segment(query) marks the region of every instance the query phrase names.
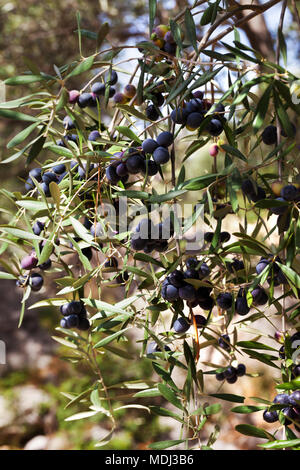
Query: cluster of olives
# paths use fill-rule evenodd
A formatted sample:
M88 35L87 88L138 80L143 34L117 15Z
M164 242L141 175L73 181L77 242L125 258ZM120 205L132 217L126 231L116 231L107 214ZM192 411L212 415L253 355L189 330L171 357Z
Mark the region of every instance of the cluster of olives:
M149 176L154 176L158 172L158 168L157 164L153 161L147 159L145 154L140 148L131 147L123 152L117 152L113 154L112 161L106 169L106 177L109 183L114 184L118 184L121 180L124 184L128 179L129 175L135 175L139 173L146 174Z
M231 236L228 232L224 231L222 232L220 232L218 241L219 241L220 244L228 242L230 240ZM208 243L211 243L213 239L214 235L214 232L205 232L204 235L204 241Z
M153 156L153 160L157 165L161 165L166 163L170 160L170 155L168 151L168 147L173 143L174 139L173 135L169 131L164 131L157 136L156 140L149 138L145 140L142 144L142 148L145 153Z
M218 381L222 381L226 380L228 382L227 383L231 384L235 383L238 379L238 377L243 377L246 373L246 369L245 365L241 363L236 368L231 365L224 369L223 371L216 373L216 378Z
M279 256L276 256L275 261L273 255L269 255L268 259L262 256L256 267L256 270L257 274L261 274L267 266L270 266L269 276L268 274L267 282L268 282L270 286L273 281L274 285L275 286L276 286L287 283L287 280L281 269L278 265L277 262L282 263L282 262Z
M23 288L30 285L32 291L38 292L43 286L44 282L43 276L39 273L35 272L31 272L33 269L38 268L43 271L47 271L51 268L52 262L50 258L43 263L38 265L38 258L33 248L31 253L22 258L21 263L21 269L25 271L30 271L29 275L21 275L16 282L16 286ZM39 236L45 228L45 225L42 221L38 220L33 224L33 230L34 234ZM41 252L46 243L44 240L39 243L39 248ZM59 245L60 244L60 240L56 239L54 244ZM52 253L55 251L53 246Z
M278 422L281 413L283 416L283 424L286 426L293 424L295 425L295 429L300 432L300 390L296 390L290 394L282 393L276 395L273 401L273 405L271 405L270 409L266 408L263 413L263 418L266 422L271 423ZM275 404L277 409L272 409Z
M40 168L34 168L30 170L28 179L26 181L25 186L26 192L35 188L32 176L40 185L41 190L46 197L50 197L51 195L49 186L51 182L60 183L67 174L67 170L66 165L62 163L59 163L50 169L44 171ZM97 165L92 163L80 165L75 159L70 162L70 170L73 170L74 176L80 180L84 180L91 172L97 168ZM97 174L90 179L97 180Z
M72 301L64 304L60 307L60 311L63 316L60 322L60 327L69 329L76 328L80 330L85 331L90 328L90 323L87 317L87 312L85 307L82 301Z
M192 324L193 324L192 319L189 319L183 316L175 320L174 325L173 323L173 328L176 333L181 334L187 332ZM202 315L194 315L194 318L197 328L201 328L205 327L207 323L207 319Z
M111 86L116 84L118 80L118 76L114 69L111 73L110 79L103 83L101 82L94 82L91 88L91 92L85 92L81 93L77 90L73 90L69 91L69 104L75 104L77 103L80 108L92 107L96 107L100 97L105 95L106 87L109 87L109 98L111 98L116 94L116 90Z
M176 53L176 43L172 33L169 26L168 25L160 24L154 28L151 37L152 42L160 49L165 52L171 55L175 55Z
M187 301L189 307L193 308L199 305L204 310L211 310L214 305L214 300L210 295L213 287L207 286L202 286L198 288L195 287L190 283L186 281L191 280L204 280L210 273L210 269L206 263L200 262L195 257L186 259L186 269L184 271L177 269L169 274L162 284L162 289L161 293L163 298L169 302L173 303L180 299Z
M203 91L197 91L193 93L193 98L185 103L180 107L175 108L171 113L170 117L174 123L179 124L186 127L188 130L193 131L199 128L206 116L206 114L212 106L212 103L207 100L203 99ZM214 106L214 113L204 129L212 136L217 137L223 132L223 123L227 120L224 116L225 110L223 103L219 103Z
M287 214L291 206L291 203L298 202L300 201L300 185L297 183L290 183L285 185L283 182L275 181L271 186L274 193L277 197L273 200L281 203L269 209L271 213L279 216L279 220L286 214ZM247 179L243 181L241 188L246 197L253 202L257 202L261 200L266 199L266 193L264 189L260 186L255 184L251 179Z
M123 92L119 92L114 95L113 99L116 104L125 104L129 102L135 96L137 91L135 86L131 84L127 84L124 88Z
M166 223L162 222L155 225L151 220L147 219L142 219L138 224L136 228L134 233L131 238L131 248L135 251L139 251L143 250L145 254L150 253L154 250L158 252L165 252L168 248L168 240L174 233L172 228L170 229Z

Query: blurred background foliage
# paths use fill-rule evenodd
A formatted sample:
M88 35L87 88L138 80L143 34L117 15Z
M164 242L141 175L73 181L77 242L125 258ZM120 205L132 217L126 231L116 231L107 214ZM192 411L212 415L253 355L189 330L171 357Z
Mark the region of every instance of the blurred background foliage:
M17 330L19 295L10 281L0 281L0 293L5 310L0 317L0 338L7 343L8 365L0 367L0 448L45 448L92 449L94 444L107 432L105 417L65 423L64 419L78 411L77 404L71 409L64 409L65 399L61 392L80 392L90 385L90 373L80 364L72 365L58 357L62 354L50 337L58 320L58 314L50 309L27 311L21 330ZM82 21L81 28L96 32L105 20L111 25L108 41L112 45L133 44L146 38L148 31L148 2L144 0L91 0L87 1L75 0L37 2L33 0L0 0L0 80L22 73L35 64L45 73L53 73L53 64L60 66L78 58L78 42L76 18L76 11L80 12ZM106 448L119 449L144 449L151 441L178 437L178 430L171 430L167 420L159 419L143 411L121 410L119 417L119 430ZM132 362L113 356L103 358L101 369L108 385L130 379L151 378L152 372L150 361L144 359ZM274 36L276 25L267 15L243 26L243 39L270 59L274 56ZM23 183L19 178L27 175L23 161L0 167L0 186L12 190L22 190ZM226 405L223 417L222 448L254 448L255 440L233 435L228 432L235 424L233 417L226 421ZM234 392L267 397L272 391L272 377L268 371L261 385L263 389L255 389L259 381L246 379L240 389ZM187 5L187 0L159 1L158 23L166 23ZM0 125L0 156L3 160L9 155L5 145L20 129L20 123L1 120ZM295 27L298 19L291 8L285 33L288 43L299 44L299 28ZM210 169L211 159L205 149L190 161L189 172ZM12 99L21 96L24 91L21 87L8 87L6 99ZM84 38L83 54L89 55L95 48L92 40ZM122 295L117 288L107 295L108 302ZM73 88L81 88L83 77L76 77L72 84ZM293 57L299 57L298 45L293 51ZM1 200L1 207L5 207L7 200ZM260 365L258 373L267 372ZM257 418L252 424L259 424L261 417ZM5 213L1 217L5 223Z

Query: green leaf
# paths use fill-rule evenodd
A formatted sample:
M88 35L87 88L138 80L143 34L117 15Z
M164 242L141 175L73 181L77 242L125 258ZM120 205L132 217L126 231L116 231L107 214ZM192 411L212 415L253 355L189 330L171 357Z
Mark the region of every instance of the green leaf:
M220 393L222 394L216 393L218 394L212 394L208 395L210 396L227 401L235 403L243 403L245 399L244 397L238 395L232 394Z
M134 106L124 105L118 105L118 107L119 109L124 111L129 114L134 116L144 121L148 121L151 122L147 117L146 115L145 115L141 112L137 110L136 109Z
M179 25L173 20L171 18L170 22L170 26L172 34L177 45L180 49L182 49L182 45L181 32Z
M104 338L98 342L94 346L94 348L100 348L110 343L120 336L124 334L123 333L129 329L130 328L126 328L121 330L111 335Z
M196 53L198 53L197 43L197 39L195 23L192 15L190 9L187 8L185 11L185 23L187 34L188 37Z
M87 411L85 412L81 412L73 415L65 419L65 421L71 421L78 420L91 417L97 414L99 412L97 411Z
M9 273L8 273L1 271L0 272L0 279L7 280L17 279L17 277Z
M241 341L237 343L237 346L246 348L251 349L261 349L268 350L277 351L277 350L265 344L254 341Z
M278 359L278 357L265 354L259 353L256 351L248 349L243 349L243 353L244 352L249 355L249 357L253 358L257 360L270 366L278 369L279 367L272 362L273 361L277 361Z
M109 22L106 22L102 24L98 32L97 37L97 49L99 49L100 48L108 33L109 33L110 27L108 23Z
M71 216L70 215L69 219L77 235L83 240L88 243L93 243L93 237L90 233L78 220Z
M24 230L13 227L0 225L0 230L13 236L17 238L24 239L33 240L31 239L40 240L42 238L36 235L31 232L27 232Z
M245 156L236 148L226 144L222 145L221 146L224 150L230 154L235 156L241 160L245 162L247 162L247 160Z
M74 343L63 338L55 336L52 336L52 340L53 339L59 343L65 346L73 349L77 349L77 345Z
M299 448L300 444L300 439L298 438L299 439L285 440L275 440L275 441L262 444L258 444L258 446L263 448L266 449L282 449L286 448L295 447Z
M242 406L238 406L231 409L231 411L236 413L247 414L259 411L267 409L266 408L266 407L262 405L262 406L244 405Z
M67 75L66 79L79 75L89 70L90 70L93 65L94 61L94 56L90 56L77 65L71 73Z
M38 119L33 116L32 116L15 111L8 110L6 109L1 109L0 107L0 116L2 116L2 117L15 120L33 122L38 122Z
M273 440L273 436L266 431L262 429L249 424L242 424L236 426L235 429L240 433L247 436L251 436L259 438L270 439L270 436Z
M283 383L276 386L276 388L286 390L298 390L300 387L300 376L294 379L289 382Z
M157 4L156 0L149 0L149 36L151 36L154 24L154 22L156 14Z
M116 126L116 128L115 129L121 133L119 134L121 134L127 137L131 140L141 145L142 141L140 139L132 130L125 126Z
M26 163L27 163L28 166L39 154L43 147L46 140L46 137L41 134L44 132L44 128L43 128L40 133L40 135L36 141L33 144L29 152Z
M278 35L279 45L280 51L284 62L285 68L287 65L287 48L285 38L281 29L279 27L278 30Z
M277 263L280 267L283 272L286 276L291 282L294 285L298 288L300 288L300 276L292 269L280 263Z
M165 194L159 195L154 195L149 198L149 202L154 204L155 203L159 203L168 201L173 199L185 193L186 193L186 189L182 189L184 190L173 190Z
M157 388L153 388L151 389L140 391L134 394L133 397L139 397L137 398L148 397L154 397L161 396L161 394Z
M156 450L161 450L173 447L182 443L186 441L184 440L168 440L166 441L162 441L150 444L148 447L151 449Z
M269 103L271 92L273 88L272 84L267 87L267 88L260 99L257 105L255 112L253 124L253 129L255 133L260 129L263 124L266 114L268 110Z
M14 147L18 145L24 141L39 124L39 122L35 122L19 133L15 136L8 142L7 147L9 149Z
M166 416L171 417L180 422L184 424L184 419L183 421L182 417L171 411L165 408L157 406L150 406L150 410L155 414L161 416Z
M56 205L59 209L60 205L60 195L61 197L60 189L58 185L58 184L53 181L49 183L49 187L50 191L52 197L55 202Z
M19 85L23 85L37 82L45 80L47 77L40 75L33 75L29 74L29 75L18 76L6 79L4 82L7 85L14 85L12 86Z
M158 389L163 397L170 403L174 405L176 407L182 410L184 410L184 408L181 402L177 397L174 391L170 389L167 385L163 384L158 384Z

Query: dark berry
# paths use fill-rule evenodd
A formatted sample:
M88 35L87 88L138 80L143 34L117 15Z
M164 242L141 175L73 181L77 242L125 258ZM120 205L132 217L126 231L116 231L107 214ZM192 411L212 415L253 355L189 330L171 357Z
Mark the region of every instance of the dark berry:
M230 339L228 335L227 334L223 334L222 336L218 338L218 343L221 348L227 351L229 351L231 348L230 343Z
M183 108L177 108L172 111L170 116L171 116L172 121L177 124L186 124L187 119L188 115L187 111Z
M192 112L194 113L189 114L187 118L186 125L189 129L197 129L201 124L203 120L203 116L201 113L197 112Z
M246 373L246 368L244 364L238 364L237 369L236 368L237 372L236 373L238 377L241 377L245 375Z
M70 130L75 128L75 124L73 120L67 115L63 120L63 125L66 130Z
M136 154L138 155L132 155L127 158L126 163L127 170L129 174L136 174L142 171L144 166L144 160L140 154Z
M170 302L174 302L174 301L178 300L179 296L179 291L176 287L171 284L168 284L162 288L162 297L166 300Z
M79 322L79 318L78 315L74 314L72 314L65 317L67 328L72 328L77 327Z
M155 161L151 160L145 160L144 163L143 170L142 168L142 172L145 176L146 174L150 177L153 176L157 174L159 170L159 167Z
M134 234L131 240L131 248L136 251L138 251L142 250L146 247L147 243L147 239L141 238L139 234Z
M42 276L41 275L37 273L32 273L34 274L31 274L29 279L29 283L33 291L38 291L42 288L43 284L44 281Z
M227 310L231 309L233 300L232 294L228 293L220 293L217 298L217 302L218 306L222 309Z
M284 393L280 393L282 394L277 394L274 399L273 402L275 404L289 405L289 395Z
M78 324L77 326L79 330L84 331L88 330L90 327L90 322L87 318L83 317L77 317L78 319Z
M264 421L268 422L269 423L273 423L277 421L278 421L278 415L277 411L269 411L266 409L263 413L263 417Z
M277 130L276 126L272 125L268 125L264 130L262 134L262 141L267 145L272 145L277 143Z
M183 300L191 301L195 300L196 296L196 290L193 286L189 284L179 288L179 297Z
M157 137L156 141L157 141L158 146L167 147L168 147L173 143L174 139L173 134L167 131L160 133Z
M51 259L48 259L47 261L37 266L39 269L43 270L47 270L51 268L52 263Z
M296 199L299 195L299 191L298 190L294 185L290 184L285 186L281 189L281 193L280 193L282 198L287 201L292 201Z
M194 316L197 327L202 327L206 326L207 322L207 319L202 315L196 315Z
M106 177L109 183L113 184L117 184L119 182L120 178L117 174L116 172L116 168L113 166L111 165L106 168Z
M216 378L218 381L222 381L226 379L225 378L224 372L220 372L222 373L218 373L216 374Z
M153 121L157 121L159 118L159 114L155 106L154 105L150 105L146 108L145 113L146 115L149 120Z
M38 259L35 254L31 254L26 256L21 260L21 265L22 269L29 270L30 270L37 266L38 260Z
M104 96L105 94L105 84L104 84L100 82L96 82L92 85L91 89L92 93L93 93L99 96Z
M184 274L182 271L176 270L175 269L168 277L168 282L176 287L182 287L184 283Z
M38 220L34 223L33 228L33 233L38 236L40 235L40 234L44 229L45 224L42 222Z
M54 182L58 181L57 180L57 175L55 173L49 172L45 172L42 177L42 181L48 185L53 181Z
M212 136L217 136L221 134L223 130L223 126L220 120L213 118L210 122L207 128L208 133Z
M173 329L174 329L176 333L185 333L190 327L190 325L186 319L182 317L180 317L174 322Z
M100 137L100 133L96 130L93 131L89 134L88 139L90 141L95 141Z
M224 372L224 375L226 379L234 377L236 377L236 372L237 372L235 368L233 366L229 366Z
M220 235L220 242L223 243L228 242L230 240L231 236L228 232L221 232Z
M256 267L256 271L258 275L261 274L264 269L269 265L269 261L265 259L261 259L263 260L260 260Z
M273 207L270 208L270 210L273 214L277 215L281 215L285 213L287 209L287 205L285 204L285 205ZM285 199L281 197L279 197L274 200L281 202L285 202Z
M94 101L93 96L91 93L83 93L79 96L78 101L78 103L79 107L84 108L89 106L93 106L94 105Z
M155 149L153 153L153 158L155 162L159 165L167 163L169 161L170 157L168 150L164 147L160 146Z
M212 297L208 297L207 299L203 300L199 300L198 303L200 307L204 310L211 310L214 306L215 305L214 300Z
M205 242L210 243L212 242L214 235L214 233L212 232L207 232L204 234L204 238Z
M63 174L66 170L66 166L63 164L59 164L55 166L52 169L54 172L55 173L59 175Z
M154 151L159 145L154 139L148 138L142 144L142 148L145 153L147 153L152 154Z

